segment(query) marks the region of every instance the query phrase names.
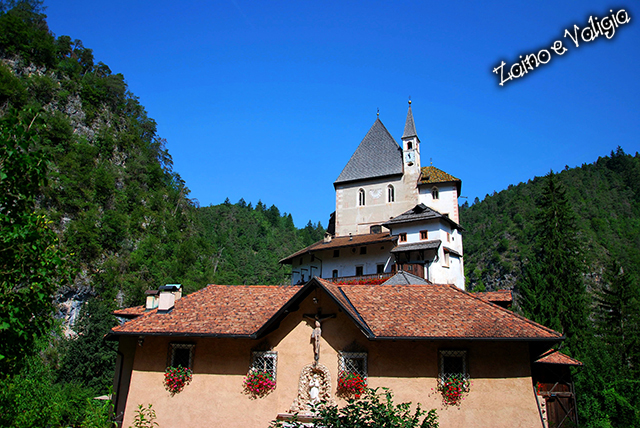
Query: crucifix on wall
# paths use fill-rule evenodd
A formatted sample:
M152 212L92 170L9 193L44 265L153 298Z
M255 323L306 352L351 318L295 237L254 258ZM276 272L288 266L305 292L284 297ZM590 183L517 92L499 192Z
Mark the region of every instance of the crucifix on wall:
M315 326L311 335L314 345L314 363L316 366L319 360L320 352L320 342L322 334L322 322L328 319L336 317L336 314L322 314L321 308L318 308L318 312L315 314L304 314L304 318L313 319L315 322Z

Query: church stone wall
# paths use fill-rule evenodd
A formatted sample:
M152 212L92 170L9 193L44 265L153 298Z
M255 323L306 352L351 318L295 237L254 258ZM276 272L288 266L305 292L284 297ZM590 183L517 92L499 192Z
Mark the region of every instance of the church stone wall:
M336 189L336 236L344 236L351 234L368 234L372 225L380 224L412 208L416 205L417 196L415 182L411 188L402 177L390 179L371 180L338 185ZM394 185L395 202L387 202L387 185ZM365 190L365 206L359 206L359 189Z
M288 411L297 395L300 372L307 365L313 362L314 354L311 336L314 326L312 320L303 318L303 314L315 314L320 307L323 314L336 314L336 318L323 321L319 362L329 369L331 380L331 392L335 400L338 372L338 351L357 349L368 353L368 379L370 387L390 387L397 402L421 403L423 409L437 408L441 427L484 427L499 428L538 427L540 422L533 392L527 343L522 342L424 341L369 341L325 293L319 292L310 295L300 306L299 310L288 315L276 330L262 340L195 337L190 338L146 336L143 346L135 346L135 355L123 427L131 426L138 406L152 404L160 427L195 427L228 426L265 428L277 415ZM440 394L436 393L438 370L438 351L444 349L466 349L471 385L470 392L459 408L443 406ZM276 389L264 398L252 399L243 393L243 379L249 369L252 348L263 350L267 347L278 352ZM170 342L195 342L193 382L173 397L163 388L163 378ZM336 401L341 406L347 404L341 399Z

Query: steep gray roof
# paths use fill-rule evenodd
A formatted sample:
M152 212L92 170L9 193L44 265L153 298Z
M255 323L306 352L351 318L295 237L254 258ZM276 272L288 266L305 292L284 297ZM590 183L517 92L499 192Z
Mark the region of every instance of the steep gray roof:
M406 121L404 131L402 138L404 139L405 138L416 137L417 135L415 128L414 121L412 113L411 105L409 105Z
M392 225L434 219L442 219L450 224L454 228L463 229L462 227L448 217L432 209L421 203L413 208L390 220L382 224L384 226L392 230Z
M390 252L395 253L411 251L428 250L433 250L438 249L441 244L442 240L432 240L426 241L416 243L406 244L400 244L393 248Z
M354 153L337 179L334 184L345 182L392 175L403 173L402 150L382 123L378 117Z
M382 284L383 285L416 285L414 284L423 285L432 284L425 279L404 271L400 271L397 273Z

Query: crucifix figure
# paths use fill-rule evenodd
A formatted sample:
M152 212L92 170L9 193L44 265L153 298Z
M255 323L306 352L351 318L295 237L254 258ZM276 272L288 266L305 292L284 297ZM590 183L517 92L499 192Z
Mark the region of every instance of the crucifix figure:
M320 342L322 334L321 322L326 320L330 318L333 318L337 315L333 314L323 315L322 316L321 309L318 309L318 313L313 315L309 314L305 314L304 317L314 319L315 321L315 327L311 335L314 345L314 364L318 364L320 353Z

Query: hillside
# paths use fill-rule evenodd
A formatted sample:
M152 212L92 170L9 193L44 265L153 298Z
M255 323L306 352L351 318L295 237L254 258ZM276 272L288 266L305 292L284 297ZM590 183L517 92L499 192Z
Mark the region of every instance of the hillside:
M610 260L615 260L626 269L637 276L640 272L640 154L628 155L619 148L608 156L601 157L594 163L575 168L567 168L556 175L559 183L565 188L572 208L576 216L583 256L592 278L598 280ZM464 237L465 255L465 269L468 289L489 290L512 288L520 275L523 262L529 257L533 240L533 224L537 213L536 205L542 190L544 179L538 176L528 182L510 186L505 190L486 197L470 206L466 202L461 208L461 221L466 230Z
M243 200L202 208L189 198L189 189L172 166L172 159L152 120L125 82L125 78L94 58L91 50L69 36L54 36L49 30L39 0L24 2L0 2L0 408L0 426L108 426L109 407L88 399L109 393L116 357L115 343L104 341L104 335L117 323L111 313L115 308L143 304L145 291L167 283L182 283L187 294L214 282L229 284L257 283L272 284L289 282L288 270L277 263L280 258L321 238L325 232L320 223L297 230L290 215L258 202L255 207Z

